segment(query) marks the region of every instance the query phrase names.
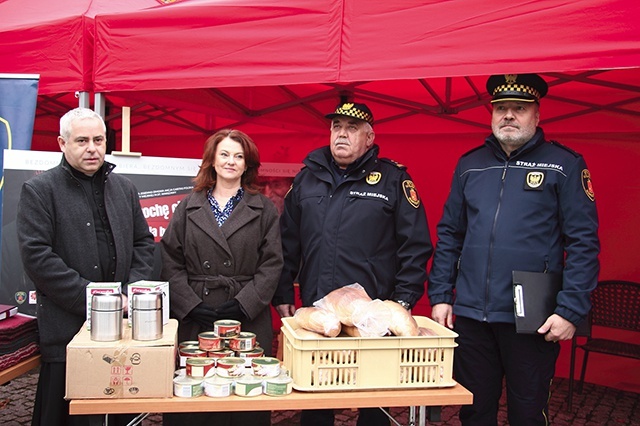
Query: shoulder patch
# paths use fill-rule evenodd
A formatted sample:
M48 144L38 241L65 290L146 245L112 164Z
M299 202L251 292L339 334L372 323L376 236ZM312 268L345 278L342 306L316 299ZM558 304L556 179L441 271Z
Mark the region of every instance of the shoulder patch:
M380 158L380 161L390 164L401 170L406 170L407 168L406 166L395 161L387 158Z
M552 140L549 142L553 145L563 149L566 151L567 151L576 157L580 157L581 155L572 149L564 145L563 145L556 141Z
M410 180L404 180L402 183L403 192L407 200L414 208L418 208L421 202L416 188L414 183Z
M583 189L586 195L591 201L595 201L595 194L594 192L592 183L590 173L588 169L583 169L581 175L581 177Z

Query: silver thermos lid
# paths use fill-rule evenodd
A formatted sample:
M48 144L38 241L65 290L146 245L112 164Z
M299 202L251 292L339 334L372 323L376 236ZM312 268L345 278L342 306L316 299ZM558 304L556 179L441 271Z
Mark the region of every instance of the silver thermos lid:
M132 321L132 338L135 340L156 340L162 338L163 334L162 303L162 292L146 292L144 293L133 293L131 303L132 308L130 313Z
M120 340L122 336L123 308L123 303L121 294L97 293L92 295L91 304L91 325L90 336L93 341L113 341Z
M132 309L139 310L153 310L162 309L162 293L158 292L145 292L143 293L134 293L132 296Z

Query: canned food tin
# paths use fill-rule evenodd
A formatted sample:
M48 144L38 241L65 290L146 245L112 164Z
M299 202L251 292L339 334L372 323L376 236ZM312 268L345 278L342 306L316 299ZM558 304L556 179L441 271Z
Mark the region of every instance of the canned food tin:
M184 341L180 343L179 342L178 348L180 349L191 346L193 347L197 347L199 346L199 342L195 340L190 340L192 341Z
M237 377L242 376L245 372L245 363L244 359L236 357L227 357L218 359L216 365L216 372L219 376L226 377Z
M213 351L222 349L223 341L221 337L217 336L214 332L210 331L211 332L203 332L198 334L198 340L199 344L198 345L201 350L209 351Z
M271 396L284 396L290 394L292 391L292 385L293 381L292 378L286 375L280 375L276 377L269 377L265 379L264 386L264 393Z
M236 353L233 351L229 349L220 349L222 350L212 351L208 351L207 353L209 358L216 358L216 359L228 357L234 357Z
M186 368L181 368L174 371L174 377L182 376L186 376Z
M280 375L280 362L277 358L269 357L261 357L259 358L255 358L251 360L251 365L254 375L260 377L275 377Z
M188 376L179 376L173 379L174 393L175 396L180 397L189 398L201 396L203 394L202 379L195 378Z
M223 338L227 338L234 337L241 332L241 324L239 321L233 320L224 319L215 321L213 325L214 327L214 333L218 336Z
M202 350L197 347L188 346L179 350L179 367L186 367L186 362L187 358L206 357L208 352Z
M256 335L251 332L240 332L238 335L230 339L229 344L229 349L236 351L248 351L252 350L255 346L256 340Z
M203 383L205 395L212 397L225 397L230 396L233 392L233 380L229 378L226 378L218 376L214 376L205 379Z
M253 350L249 351L238 351L234 352L236 356L245 359L245 366L249 368L251 368L251 359L261 357L265 354L263 349L259 347L255 347Z
M186 363L186 371L187 375L192 377L199 378L207 377L215 375L215 359L198 357L199 358L187 358Z
M235 388L235 394L239 396L249 397L262 395L263 390L263 386L262 379L249 375L245 375L236 379Z

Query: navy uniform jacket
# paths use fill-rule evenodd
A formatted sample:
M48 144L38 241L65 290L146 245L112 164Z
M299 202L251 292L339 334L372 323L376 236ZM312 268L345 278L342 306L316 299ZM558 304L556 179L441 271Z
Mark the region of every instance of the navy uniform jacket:
M508 157L493 135L487 138L484 145L462 156L455 170L450 192L438 230L438 241L429 278L428 292L431 304L454 303L454 314L481 321L514 323L512 280L512 270L563 272L563 290L558 294L555 313L577 325L590 309L590 292L596 287L599 269L598 220L589 171L582 156L559 144L545 141L543 131L539 128L532 139Z
M426 277L426 264L432 252L432 247L424 208L406 168L389 160L378 158L378 146L375 145L348 169L340 182L335 184L331 168L333 166L329 147L321 148L310 153L304 161L305 166L295 178L291 189L285 198L285 209L281 217L281 232L285 264L276 294L273 300L274 305L295 303L293 284L298 272L302 304L307 307L333 290L357 282L363 286L371 298L402 300L413 306L423 294Z

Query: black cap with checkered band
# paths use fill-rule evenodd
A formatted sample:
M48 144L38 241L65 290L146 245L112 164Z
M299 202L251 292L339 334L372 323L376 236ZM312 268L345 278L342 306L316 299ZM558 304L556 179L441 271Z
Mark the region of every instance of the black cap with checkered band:
M493 75L487 80L486 87L487 91L492 97L491 103L507 101L539 102L540 98L544 97L547 93L548 87L547 83L538 74L504 74L502 75Z
M371 111L365 104L361 103L352 103L347 102L339 104L336 108L335 111L324 116L331 119L337 116L344 116L353 117L367 122L372 125L374 121L373 115Z

